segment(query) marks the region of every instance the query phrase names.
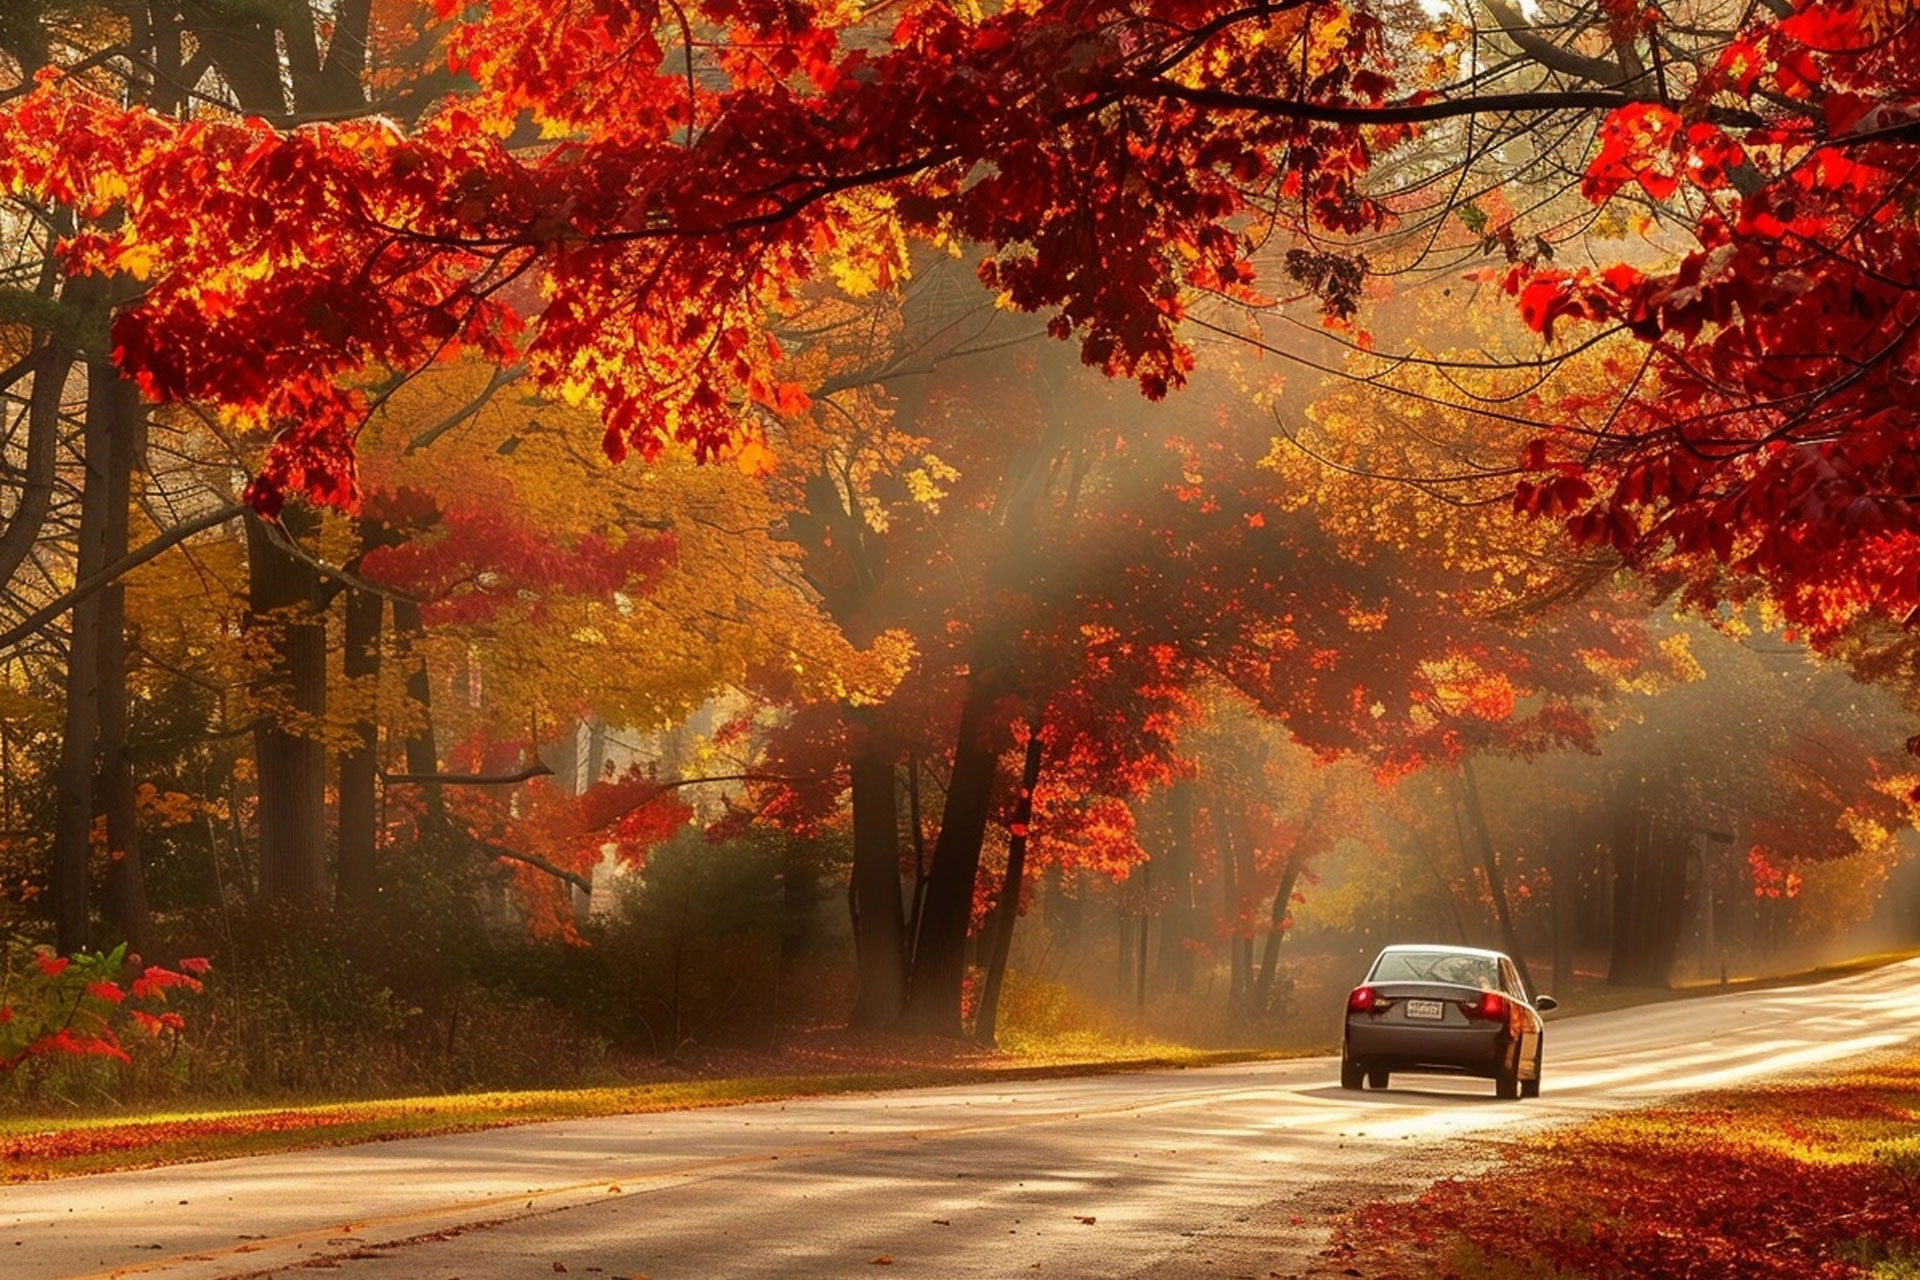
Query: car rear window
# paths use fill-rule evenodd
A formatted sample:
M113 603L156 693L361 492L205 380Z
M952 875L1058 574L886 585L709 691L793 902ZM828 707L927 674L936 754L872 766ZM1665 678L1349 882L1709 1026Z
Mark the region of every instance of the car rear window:
M1449 952L1404 951L1383 953L1377 961L1368 980L1378 982L1403 981L1430 981L1490 990L1498 989L1497 965L1490 958Z

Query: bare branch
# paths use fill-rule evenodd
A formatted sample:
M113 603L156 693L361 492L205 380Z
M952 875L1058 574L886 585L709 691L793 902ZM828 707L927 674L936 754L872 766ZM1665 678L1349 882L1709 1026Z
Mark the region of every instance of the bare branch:
M388 784L455 785L481 786L513 785L543 776L551 776L554 771L543 762L536 761L517 772L506 774L389 773L383 774L381 779Z
M244 514L248 509L240 503L231 503L177 525L151 540L138 549L78 583L72 588L32 613L12 628L0 634L0 652L8 651L71 608L73 604L104 588L126 573L154 558L171 547L198 533L225 523Z
M1619 88L1625 85L1626 79L1618 65L1605 59L1586 56L1560 46L1538 34L1523 15L1504 0L1480 0L1483 6L1499 25L1502 32L1529 58L1543 67L1598 84Z

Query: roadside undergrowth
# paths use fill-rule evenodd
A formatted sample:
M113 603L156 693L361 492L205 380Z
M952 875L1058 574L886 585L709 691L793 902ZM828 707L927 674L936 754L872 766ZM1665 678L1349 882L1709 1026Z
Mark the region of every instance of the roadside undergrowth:
M1479 1176L1442 1180L1415 1200L1372 1203L1356 1211L1338 1229L1316 1275L1357 1275L1376 1280L1866 1280L1920 1278L1920 1055L1910 1055L1822 1081L1720 1092L1680 1105L1620 1115L1514 1142L1496 1167Z

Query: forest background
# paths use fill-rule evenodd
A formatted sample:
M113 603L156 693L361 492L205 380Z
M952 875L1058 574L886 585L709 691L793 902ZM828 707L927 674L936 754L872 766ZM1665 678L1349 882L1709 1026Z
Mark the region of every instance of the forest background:
M1255 1046L1322 1044L1370 949L1413 937L1503 946L1542 990L1659 988L1920 939L1913 826L1912 421L1916 281L1914 19L1880 4L1404 4L884 6L33 0L0 16L5 528L0 528L0 920L11 933L1 1049L18 1100L332 1094L579 1082L788 1042L823 1024L1020 1044L1069 1032Z

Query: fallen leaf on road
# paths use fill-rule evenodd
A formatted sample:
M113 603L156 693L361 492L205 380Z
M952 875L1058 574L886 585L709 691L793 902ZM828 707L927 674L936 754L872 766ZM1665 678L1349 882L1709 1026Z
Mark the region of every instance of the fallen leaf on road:
M893 1260L889 1254L881 1254L871 1260L870 1265L892 1265Z
M1095 1216L1079 1216L1077 1221L1084 1225L1094 1225L1096 1221Z
M565 1264L559 1261L552 1262L552 1270L556 1273L566 1273L568 1269Z
M621 1191L621 1187L617 1184L610 1184L608 1188L608 1194L619 1194Z

